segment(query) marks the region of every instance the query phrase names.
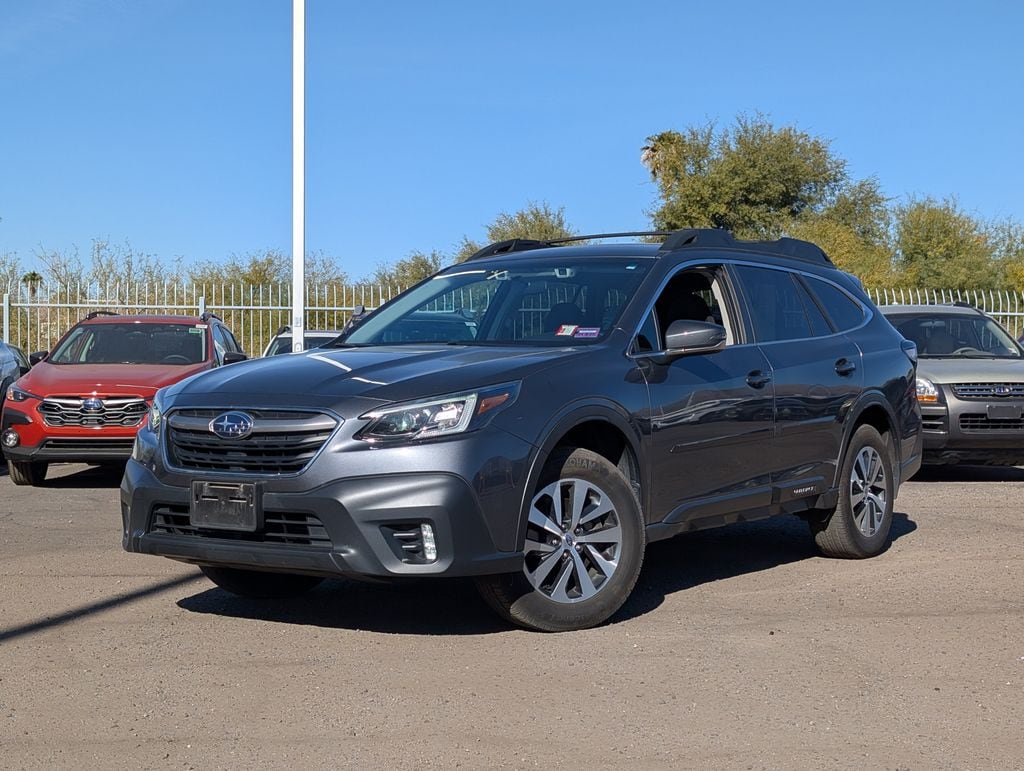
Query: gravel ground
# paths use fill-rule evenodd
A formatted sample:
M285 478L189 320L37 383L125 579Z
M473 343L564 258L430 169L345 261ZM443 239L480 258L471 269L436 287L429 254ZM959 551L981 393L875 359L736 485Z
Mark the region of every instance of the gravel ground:
M55 467L44 489L15 488L0 464L0 768L478 767L797 768L1024 768L1024 546L1021 503L1024 469L935 471L905 486L898 501L892 548L872 561L834 561L817 557L803 523L789 517L689 535L651 546L635 595L609 625L581 633L545 635L510 629L494 618L466 581L391 585L330 581L300 600L257 602L234 598L209 584L194 567L121 551L116 472L77 466Z

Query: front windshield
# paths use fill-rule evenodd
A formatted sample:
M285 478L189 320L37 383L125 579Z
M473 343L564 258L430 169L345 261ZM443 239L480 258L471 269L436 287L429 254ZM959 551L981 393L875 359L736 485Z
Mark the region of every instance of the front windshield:
M338 341L336 345L384 345L426 343L526 345L546 345L587 344L604 338L611 330L651 264L650 258L605 258L581 256L577 258L515 259L496 266L491 260L486 268L467 263L453 267L399 296Z
M47 359L50 364L151 364L184 365L198 364L206 360L207 332L206 325L126 322L118 323L86 324L74 328Z
M922 358L1021 358L1021 349L1008 333L997 323L990 318L979 314L896 314L887 316L890 321L903 336L915 343Z

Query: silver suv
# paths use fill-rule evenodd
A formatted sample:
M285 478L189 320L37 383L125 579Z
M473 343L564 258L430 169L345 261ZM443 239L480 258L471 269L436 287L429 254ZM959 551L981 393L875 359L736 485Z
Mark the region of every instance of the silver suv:
M1024 465L1024 350L1000 324L977 308L961 305L892 305L880 309L902 335L917 345L920 359L915 389L923 418L924 462L932 464L969 463L999 465Z

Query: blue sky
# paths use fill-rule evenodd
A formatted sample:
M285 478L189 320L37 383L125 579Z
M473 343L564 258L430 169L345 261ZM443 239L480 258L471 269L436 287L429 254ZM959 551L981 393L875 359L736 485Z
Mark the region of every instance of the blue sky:
M757 112L830 140L855 177L877 176L888 196L955 195L965 209L985 218L1024 218L1024 159L1021 152L1024 5L992 2L661 2L381 2L307 1L307 248L332 254L356 279L414 250L452 252L464 235L481 241L486 223L533 200L564 207L569 222L583 232L645 228L656 194L640 161L640 148L651 133ZM0 254L13 252L30 268L37 250L87 250L93 238L109 239L167 259L216 260L258 249L291 249L291 0L0 0Z

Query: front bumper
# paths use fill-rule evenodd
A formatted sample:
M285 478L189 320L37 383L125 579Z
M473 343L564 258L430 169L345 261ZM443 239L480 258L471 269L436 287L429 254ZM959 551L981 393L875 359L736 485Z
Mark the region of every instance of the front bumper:
M7 460L29 462L78 462L93 463L103 461L121 461L130 457L138 426L124 427L86 428L76 427L58 428L45 425L37 412L18 409L8 401L4 406L0 426L0 436L10 428L19 434L20 443L14 448L3 447L3 455Z
M336 480L313 489L298 491L262 489L263 521L254 534L192 528L188 521L189 488L163 484L148 467L130 460L120 487L124 550L157 555L192 563L322 575L361 575L381 577L429 575L450 576L510 572L522 569L522 554L498 549L487 527L475 492L462 477L444 473L398 473ZM402 537L426 523L433 528L438 558L428 562L409 561ZM280 519L302 520L302 524L278 524Z
M942 386L944 404L921 404L924 459L925 464L977 463L981 464L1024 465L1024 401L1017 399L963 400L956 397L947 386Z

